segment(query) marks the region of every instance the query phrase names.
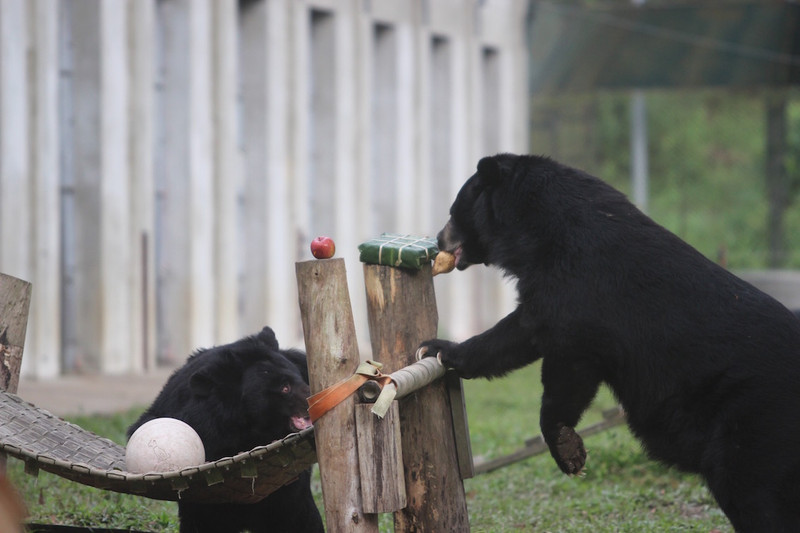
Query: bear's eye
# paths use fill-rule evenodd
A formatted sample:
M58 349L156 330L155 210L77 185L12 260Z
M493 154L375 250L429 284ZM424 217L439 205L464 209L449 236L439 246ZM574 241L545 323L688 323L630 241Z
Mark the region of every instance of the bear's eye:
M284 384L281 388L281 393L283 394L287 394L291 392L291 386L288 384Z

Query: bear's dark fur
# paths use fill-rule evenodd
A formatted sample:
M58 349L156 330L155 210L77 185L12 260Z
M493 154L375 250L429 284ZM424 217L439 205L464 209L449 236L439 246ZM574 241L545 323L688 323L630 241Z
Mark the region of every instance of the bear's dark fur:
M786 307L711 261L639 211L620 193L597 178L542 157L501 154L480 160L476 173L464 184L450 210L450 219L438 236L439 248L455 253L459 270L478 263L496 266L517 279L519 307L488 331L460 343L434 339L421 344L422 355L437 355L463 377L497 377L542 358L541 431L557 464L568 475L580 472L587 458L582 442L573 429L603 382L609 385L626 411L628 424L652 458L701 475L737 531L800 531L800 322Z
M194 428L203 441L207 461L230 456L274 441L309 426L306 399L309 395L308 379L305 354L296 350L281 350L272 329L265 327L258 335L247 337L233 343L199 351L190 357L184 365L173 373L153 403L128 430L128 437L144 423L155 418L170 417L182 420ZM180 533L236 533L245 530L255 533L278 532L323 532L321 517L312 496L310 486L310 472L306 471L299 478L255 504L203 504L179 502Z

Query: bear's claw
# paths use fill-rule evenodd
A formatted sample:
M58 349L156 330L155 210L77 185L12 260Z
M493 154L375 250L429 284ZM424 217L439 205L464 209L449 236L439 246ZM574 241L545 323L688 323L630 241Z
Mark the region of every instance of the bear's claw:
M562 426L559 431L555 449L557 462L559 466L566 474L573 475L579 475L585 466L587 454L583 444L582 438L575 432L573 428L566 426Z
M415 355L416 360L419 361L428 356L427 351L428 353L428 348L427 346L423 346L418 348ZM438 358L438 353L437 356Z
M415 356L417 361L419 361L426 357L433 357L432 355L428 356L428 346L421 346L416 352ZM442 360L442 352L437 350L436 357L437 361L444 366L445 366Z

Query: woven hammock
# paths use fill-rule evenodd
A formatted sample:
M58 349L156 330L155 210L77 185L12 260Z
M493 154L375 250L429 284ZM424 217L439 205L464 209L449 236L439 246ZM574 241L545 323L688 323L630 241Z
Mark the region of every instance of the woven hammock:
M96 435L31 404L12 394L0 391L0 451L24 461L26 472L36 475L40 469L88 486L162 500L208 503L253 503L259 501L291 481L316 462L316 457L313 427L287 436L281 440L226 458L170 472L142 474L125 472L125 448L109 440Z

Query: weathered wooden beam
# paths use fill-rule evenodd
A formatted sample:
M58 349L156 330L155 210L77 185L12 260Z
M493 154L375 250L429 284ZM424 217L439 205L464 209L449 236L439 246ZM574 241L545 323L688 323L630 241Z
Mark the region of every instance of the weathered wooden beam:
M450 405L450 396L445 383L439 380L399 401L402 446L408 507L395 513L395 531L470 531L464 490L459 468ZM430 266L425 264L420 271L378 265L364 264L364 270L371 341L373 352L373 358L383 363L387 371L395 370L413 364L417 346L422 341L436 336L438 319Z
M539 454L548 451L548 447L541 435L526 440L525 446L509 454L494 459L476 462L474 469L476 475L489 472ZM603 412L604 420L581 429L578 432L583 438L625 423L625 417L624 412L620 407L616 407Z
M344 259L327 259L296 263L299 302L307 355L311 393L316 393L351 375L359 364L358 346L349 295ZM351 396L328 412L315 423L316 448L320 471L326 519L326 527L328 532L378 532L377 515L364 513L361 498L356 424L354 418L355 396Z
M394 512L406 507L407 502L403 471L402 453L398 404L394 402L382 420L372 413L372 404L360 403L355 405L356 424L358 437L358 450L362 501L364 513L379 513Z
M17 392L21 364L26 333L31 296L31 283L0 273L0 389L13 393ZM5 453L0 452L0 475L5 474L6 460Z
M20 370L26 333L31 296L31 283L0 273L0 389L13 393L17 392Z

